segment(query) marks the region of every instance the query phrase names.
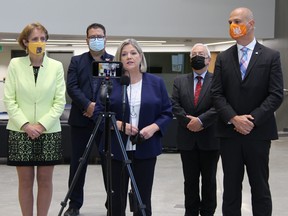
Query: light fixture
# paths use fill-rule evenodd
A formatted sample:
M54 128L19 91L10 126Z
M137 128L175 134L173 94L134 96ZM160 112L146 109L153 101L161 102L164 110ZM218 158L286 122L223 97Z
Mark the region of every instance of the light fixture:
M206 43L207 46L212 46L219 45L230 44L235 43L235 40L231 40L233 41L226 41L211 43Z

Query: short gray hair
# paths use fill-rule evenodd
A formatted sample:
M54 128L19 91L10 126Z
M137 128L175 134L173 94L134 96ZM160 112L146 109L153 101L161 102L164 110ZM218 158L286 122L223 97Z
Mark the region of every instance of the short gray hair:
M195 47L199 46L203 46L205 48L209 58L211 58L211 53L207 45L202 43L198 43L194 44L194 45L191 50L190 55L190 59L192 56L192 52Z

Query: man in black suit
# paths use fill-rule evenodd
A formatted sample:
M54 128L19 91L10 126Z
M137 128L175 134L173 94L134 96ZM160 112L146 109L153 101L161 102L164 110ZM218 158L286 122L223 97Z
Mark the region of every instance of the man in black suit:
M106 29L102 24L94 23L87 27L86 34L87 36L86 41L89 48L89 51L77 56L73 56L68 69L67 80L67 91L72 100L72 106L68 122L71 129L71 148L72 152L70 165L69 182L69 186L70 186L79 164L79 160L83 155L87 144L94 128L95 124L91 117L92 117L96 103L97 93L99 88L99 83L97 79L92 76L92 62L97 61L112 61L114 57L105 51L106 37ZM87 161L83 166L77 182L70 196L69 209L65 212L64 216L75 216L79 215L79 209L83 206L84 194L83 189L85 181L85 177L87 166ZM97 134L95 140L99 139L100 134Z
M219 115L219 120L217 126L217 136L220 137L220 150L224 175L224 183L223 206L222 205L223 216L241 216L241 196L243 176L245 167L248 175L252 196L252 210L254 216L271 216L272 212L272 203L268 180L269 176L269 154L271 141L278 138L276 123L274 113L281 104L283 97L283 80L279 52L270 49L258 43L254 36L255 23L252 12L247 8L237 8L231 12L229 20L231 37L238 43L218 55L215 66L214 77L212 82L211 93L214 105Z
M217 117L216 111L212 106L212 102L210 96L210 88L213 75L207 71L211 57L210 51L206 45L198 43L193 46L190 55L191 61L192 73L187 74L177 77L174 81L172 97L173 107L173 112L177 119L179 124L177 132L177 141L180 152L183 167L184 181L185 209L185 216L198 216L199 214L203 216L213 216L216 208L216 178L217 164L219 157L219 143L215 136L215 124ZM202 179L201 192L201 197L200 195L199 182L200 174Z

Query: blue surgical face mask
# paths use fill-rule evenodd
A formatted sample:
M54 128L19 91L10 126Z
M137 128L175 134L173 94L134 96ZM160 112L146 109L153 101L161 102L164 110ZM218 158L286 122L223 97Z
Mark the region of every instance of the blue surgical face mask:
M93 38L89 39L89 46L91 50L96 51L100 51L104 49L105 45L105 39L103 38L99 39L101 38Z

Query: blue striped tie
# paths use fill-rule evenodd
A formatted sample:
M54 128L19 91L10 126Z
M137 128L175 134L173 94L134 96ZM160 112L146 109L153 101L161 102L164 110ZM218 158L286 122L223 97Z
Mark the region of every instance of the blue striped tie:
M243 80L245 76L248 64L248 52L249 48L245 47L243 47L241 48L242 54L242 56L240 60L240 68L242 79Z

